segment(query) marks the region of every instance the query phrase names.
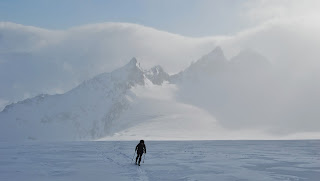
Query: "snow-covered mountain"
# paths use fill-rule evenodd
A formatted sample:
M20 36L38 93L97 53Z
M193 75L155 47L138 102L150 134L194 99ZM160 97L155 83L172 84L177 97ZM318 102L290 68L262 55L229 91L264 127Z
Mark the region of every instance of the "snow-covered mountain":
M156 66L148 70L142 70L136 59L132 58L128 64L110 73L104 73L84 82L67 93L58 95L41 95L6 106L4 110L0 113L1 126L0 131L0 141L49 140L94 140L115 135L123 135L122 131L133 128L141 123L157 129L149 129L150 132L157 130L161 133L155 136L150 133L152 139L183 138L184 134L194 127L194 121L199 116L210 118L203 121L212 124L211 117L206 113L199 109L191 105L187 105L176 102L173 95L177 88L168 82L170 76L163 70L161 66ZM192 135L203 130L207 124L205 124L188 136ZM178 130L179 124L185 124L180 133ZM171 130L173 134L167 135L168 131L160 132L166 129ZM130 139L126 134L122 139ZM190 111L192 115L186 114L185 111Z
M178 94L179 100L199 107L209 112L217 118L223 126L233 129L254 127L265 121L267 112L264 111L262 107L267 105L263 102L265 98L270 98L266 89L273 81L272 72L272 65L268 60L259 54L251 50L243 50L236 56L229 60L225 57L222 48L218 47L192 64L185 70L174 76L173 80L181 88Z
M138 64L134 57L127 65L110 73L104 73L84 82L77 87L64 94L58 95L41 95L13 104L6 106L4 110L0 113L1 127L1 141L30 139L41 140L90 140L99 138L107 135L111 130L113 122L128 108L130 101L134 95L130 89L134 86L143 85L148 81L144 73ZM162 80L154 73L153 79L161 82Z
M146 139L162 140L175 139L264 139L286 138L282 133L277 136L271 136L267 133L276 132L282 118L278 110L282 108L284 100L272 98L277 94L282 91L274 85L280 85L273 73L272 65L262 56L251 50L245 50L229 60L225 57L221 48L218 47L211 52L201 58L179 73L174 75L169 75L159 65L144 71L134 57L128 64L109 73L104 73L84 82L67 93L58 95L42 95L9 105L0 114L0 141L49 140L77 140ZM302 130L293 130L293 128L280 128L288 133L313 132L318 131L311 126L304 126Z

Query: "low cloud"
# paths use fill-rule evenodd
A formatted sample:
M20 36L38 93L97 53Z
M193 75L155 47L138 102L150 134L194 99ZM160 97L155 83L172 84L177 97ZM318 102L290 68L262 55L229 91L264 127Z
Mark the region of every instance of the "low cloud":
M41 93L55 94L55 90L67 91L84 81L100 73L111 71L127 63L132 57L136 57L145 69L158 64L162 65L166 71L173 73L177 72L188 66L190 62L207 52L217 45L215 38L190 38L161 31L139 25L124 23L108 23L88 25L77 27L62 31L53 31L6 22L2 22L0 26L0 82L1 88L0 97L13 101L22 100L24 92L29 92L31 96Z

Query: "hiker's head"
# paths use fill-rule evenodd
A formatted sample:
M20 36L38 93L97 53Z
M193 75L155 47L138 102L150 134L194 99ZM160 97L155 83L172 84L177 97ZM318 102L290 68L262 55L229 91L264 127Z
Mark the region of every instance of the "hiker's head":
M144 143L144 140L140 140L140 143Z

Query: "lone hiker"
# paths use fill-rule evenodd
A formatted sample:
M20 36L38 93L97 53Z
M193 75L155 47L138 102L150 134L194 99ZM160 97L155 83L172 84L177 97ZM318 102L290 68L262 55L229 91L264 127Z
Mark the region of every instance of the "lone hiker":
M144 140L140 140L140 143L136 146L135 150L137 153L136 161L135 163L136 165L139 157L139 161L138 164L140 167L141 158L144 152L145 154L146 152L146 147L144 143Z

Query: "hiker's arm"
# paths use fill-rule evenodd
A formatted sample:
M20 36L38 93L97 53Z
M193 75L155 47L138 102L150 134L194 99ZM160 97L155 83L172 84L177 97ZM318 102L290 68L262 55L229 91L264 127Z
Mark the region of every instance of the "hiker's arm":
M144 144L144 150L146 154L146 146Z

